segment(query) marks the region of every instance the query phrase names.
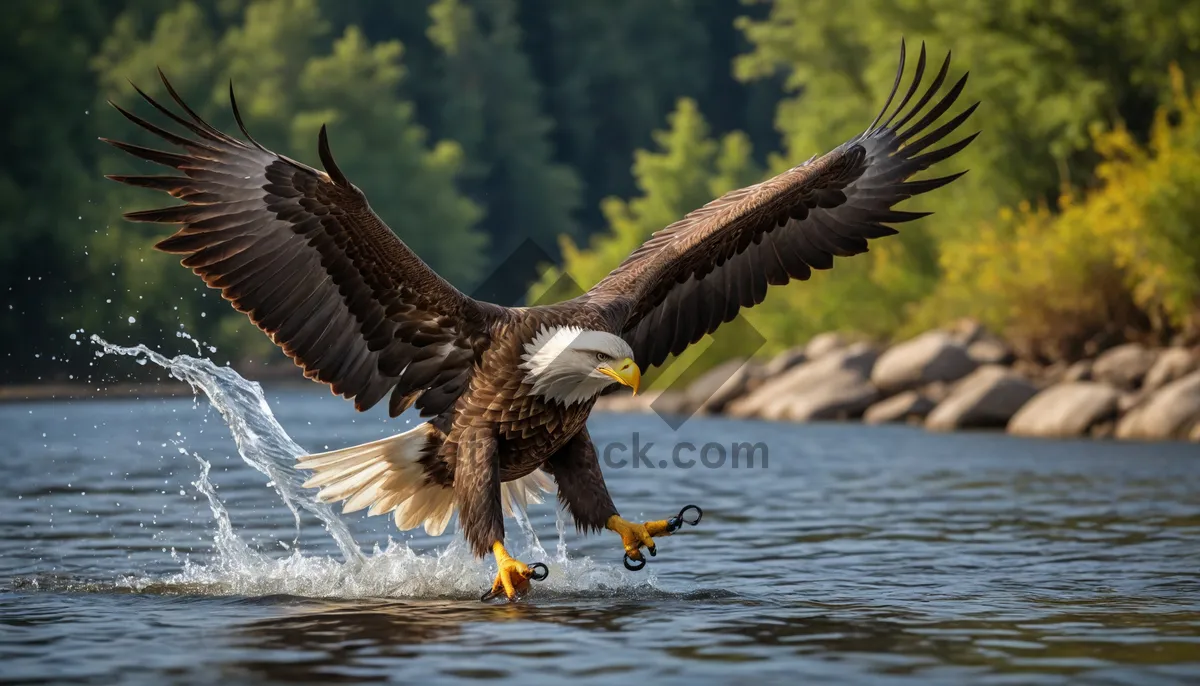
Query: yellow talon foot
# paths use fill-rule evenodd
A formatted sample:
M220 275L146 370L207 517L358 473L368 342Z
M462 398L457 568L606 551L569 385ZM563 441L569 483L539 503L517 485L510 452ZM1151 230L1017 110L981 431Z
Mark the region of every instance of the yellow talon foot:
M624 566L631 571L641 570L647 563L639 550L644 546L653 557L657 554L653 536L670 536L685 524L692 526L698 525L704 513L697 505L685 505L678 514L666 520L649 521L642 524L630 522L617 515L611 516L605 524L606 528L615 532L621 536L625 549Z
M606 527L621 536L626 554L625 566L632 570L640 569L645 564L640 548L645 547L652 557L656 555L656 548L653 537L671 535L672 531L668 520L661 520L651 521L640 524L625 520L618 515L613 515L606 523ZM631 565L629 560L642 561L642 565L638 566Z
M497 541L493 546L493 552L497 562L498 570L491 590L483 595L481 600L486 601L498 597L502 594L510 601L514 600L525 593L529 589L531 579L541 580L545 578L545 572L539 575L534 569L509 555L501 542ZM533 567L540 567L544 570L545 566L537 562Z

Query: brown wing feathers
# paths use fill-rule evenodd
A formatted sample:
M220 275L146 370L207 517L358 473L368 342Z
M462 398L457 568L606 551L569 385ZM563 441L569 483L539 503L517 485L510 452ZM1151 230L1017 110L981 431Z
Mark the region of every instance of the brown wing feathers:
M354 399L357 409L367 410L391 390L390 411L394 416L415 402L425 416L439 414L453 403L487 341L487 325L502 309L466 298L419 260L375 214L333 160L324 126L319 134L318 151L327 172L323 173L265 149L248 134L230 88L234 116L249 145L218 131L195 114L162 76L167 93L189 118L178 115L138 89L138 94L161 113L196 137L188 138L159 127L114 104L127 119L183 150L183 154L103 139L130 154L178 170L178 175L115 175L108 177L133 186L162 191L186 202L179 206L126 213L130 221L179 224L181 229L155 246L162 251L183 255L182 264L192 269L270 336L312 378L330 385L335 393Z
M836 256L849 256L868 251L867 240L897 233L890 225L915 220L929 213L893 210L893 206L904 199L940 188L958 178L962 173L911 182L908 178L961 151L977 134L925 153L959 127L975 110L977 102L933 130L927 129L952 107L966 84L965 74L926 111L946 79L950 63L949 53L929 87L908 107L919 89L926 67L926 52L923 44L911 83L895 110L883 121L901 85L905 64L905 50L902 42L899 69L887 102L867 131L830 152L764 182L728 193L657 233L591 291L617 302L623 294L633 299L624 330L642 366L657 365L735 317L741 307L751 307L763 301L769 286L810 278L812 269L830 269Z

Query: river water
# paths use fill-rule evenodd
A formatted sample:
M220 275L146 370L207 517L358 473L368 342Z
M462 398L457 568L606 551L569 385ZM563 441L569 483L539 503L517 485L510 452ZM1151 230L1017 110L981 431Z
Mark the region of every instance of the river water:
M295 454L358 443L402 430L408 420L361 413L319 389L266 391L197 359L158 360L213 397L0 404L0 683L191 683L513 681L529 686L571 682L905 684L1200 684L1200 448L1194 445L1032 441L991 434L934 435L908 427L773 424L696 417L675 431L656 416L595 415L589 425L600 446L639 445L650 461L606 468L609 488L628 519L662 518L693 502L706 511L702 524L659 542L659 555L641 572L624 571L616 535L577 536L550 504L532 505L527 523L508 522L510 549L527 562L548 562L551 576L520 603L483 605L478 599L494 574L490 562L474 562L459 539L396 532L384 517L341 516L315 505L287 466ZM721 447L745 441L767 447L767 464L716 464ZM708 464L674 465L671 454L682 444L709 448ZM136 360L111 353L96 363L118 369Z

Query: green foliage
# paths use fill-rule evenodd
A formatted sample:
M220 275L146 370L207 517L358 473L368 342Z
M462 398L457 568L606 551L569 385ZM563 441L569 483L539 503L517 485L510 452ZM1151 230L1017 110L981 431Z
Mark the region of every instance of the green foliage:
M1096 171L1099 186L1089 191L1069 191L1063 196L1059 213L1025 204L1016 211L1002 210L997 220L986 223L973 239L949 241L941 254L945 277L915 322L928 321L968 313L1003 331L1029 355L1052 359L1070 359L1125 338L1143 336L1162 342L1178 331L1196 332L1200 325L1200 231L1200 198L1194 192L1200 182L1200 90L1189 94L1179 70L1175 70L1173 99L1157 113L1148 144L1139 144L1124 125L1094 134L1094 151L1102 161Z
M572 214L579 204L579 180L569 167L554 163L548 137L553 123L540 112L540 88L531 73L527 58L520 48L521 32L515 20L515 0L438 0L431 7L430 39L443 52L442 75L443 98L441 131L461 143L470 162L465 171L464 188L487 212L481 226L489 233L496 255L508 256L526 237L541 245L552 245L557 235L575 233Z
M761 172L756 168L745 136L737 131L717 140L710 138L708 126L693 100L682 99L668 119L669 129L653 133L659 151L636 151L633 174L642 195L629 201L613 198L606 198L602 205L610 230L593 237L587 249L581 249L569 236L561 239L563 258L561 267L549 269L533 289L535 294L549 289L565 275L585 290L600 280L654 232L681 218L689 211L728 191L760 180Z
M56 359L65 353L73 323L65 320L83 294L82 281L72 275L87 255L76 237L93 235L105 222L101 179L90 172L98 151L92 128L95 112L95 91L86 62L106 32L102 6L53 0L23 0L7 3L0 33L0 82L9 101L0 113L3 136L0 140L0 202L5 209L0 215L0 294L0 379L35 378L45 369L64 366Z
M544 277L535 294L563 275L588 288L652 233L714 197L832 148L871 122L890 88L899 38L907 37L912 65L921 39L930 46L930 77L948 47L955 57L951 78L972 70L964 101L984 101L971 123L985 133L944 171L973 170L952 188L915 201L909 209L938 212L807 281L772 291L765 303L745 315L775 350L831 328L885 339L963 315L979 316L1022 341L1030 355L1054 358L1135 334L1159 338L1196 328L1197 274L1195 104L1169 64L1200 75L1200 5L1189 0L954 0L776 0L772 3L693 0L566 2L555 0L185 0L172 4L154 0L12 0L0 31L1 80L15 103L2 113L0 281L8 302L0 310L0 376L12 380L86 373L89 361L66 336L80 327L125 340L160 344L183 328L235 359L276 354L267 340L173 259L148 249L165 228L128 224L118 214L164 201L100 178L142 167L94 140L101 135L151 142L102 102L108 98L146 114L126 78L163 97L153 69L159 65L200 113L220 128L234 129L226 90L232 77L249 127L263 144L314 165L316 130L327 122L337 161L399 235L439 271L468 289L525 238L562 249L562 264Z

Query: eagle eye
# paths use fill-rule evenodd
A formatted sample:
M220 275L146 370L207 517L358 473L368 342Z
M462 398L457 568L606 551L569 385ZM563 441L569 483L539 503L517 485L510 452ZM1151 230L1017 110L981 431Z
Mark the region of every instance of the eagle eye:
M597 352L595 356L596 356L597 361L602 363L610 360L611 358L609 355L603 352Z

